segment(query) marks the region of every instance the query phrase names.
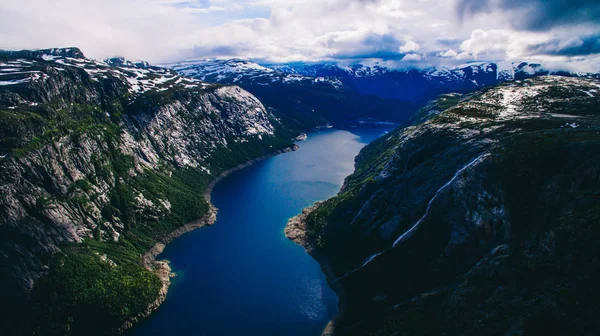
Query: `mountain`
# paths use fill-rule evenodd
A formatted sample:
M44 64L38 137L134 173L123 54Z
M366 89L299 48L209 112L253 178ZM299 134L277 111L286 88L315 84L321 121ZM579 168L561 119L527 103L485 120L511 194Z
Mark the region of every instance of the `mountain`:
M338 335L537 335L586 334L600 329L595 311L599 280L600 214L600 158L600 81L586 78L543 76L505 83L469 94L444 95L428 104L415 115L413 125L397 129L364 148L356 159L356 172L348 177L339 195L308 209L289 223L286 233L288 237L304 245L329 271L328 278L344 302L333 333Z
M375 94L362 94L347 86L339 78L288 73L273 68L262 66L252 62L238 59L229 60L201 60L172 63L163 65L183 75L192 77L204 81L238 85L255 95L267 106L279 111L281 115L285 115L290 120L298 124L300 128L313 128L328 124L345 125L360 121L364 123L370 120L387 121L398 123L406 122L417 109L416 105L411 102L379 96Z
M374 95L384 98L418 102L422 105L440 94L454 92L468 93L489 86L493 86L507 81L523 79L551 74L565 76L590 77L598 78L598 74L576 74L565 72L552 72L547 70L540 64L532 64L525 62L517 62L510 64L500 64L485 62L475 62L453 68L443 67L435 67L423 69L391 69L381 64L367 66L359 64L346 66L341 66L334 64L310 64L276 65L272 67L286 73L316 77L335 78L351 89L365 95Z
M116 57L103 61L87 58L78 48L0 51L0 267L1 323L3 334L109 335L117 333L148 315L162 303L169 285L170 269L167 262L153 260L165 243L184 232L214 222L215 214L203 195L218 176L252 160L295 148L291 141L302 129L325 125L387 121L413 124L396 130L365 148L357 159L356 172L347 179L339 195L306 211L286 229L288 235L306 246L326 267L333 286L339 289L346 309L337 321L336 334L495 334L584 333L594 329L597 273L598 172L600 82L565 72L565 77L548 76L541 66L522 63L505 72L488 63L453 69L394 71L384 67L292 66L262 66L241 60L180 62L166 68Z
M326 83L330 86L336 88L341 88L343 85L340 81L334 78L311 76L283 72L248 61L239 59L219 60L213 60L207 59L205 60L187 61L168 64L165 65L186 76L200 79L205 82L226 83L241 83L248 82L261 83L265 85L275 83L309 82L314 84L319 83Z
M304 127L313 127L325 123L344 124L368 121L389 121L397 123L405 123L418 108L437 96L446 93L467 93L509 81L551 74L565 76L588 77L598 77L598 74L575 74L564 72L552 72L545 70L542 65L522 62L501 65L483 62L466 64L455 68L401 69L391 69L379 63L373 66L357 65L343 66L327 63L309 64L305 63L261 65L246 60L232 59L230 60L197 60L173 63L164 65L181 74L209 82L237 84L257 96L266 105L280 111L291 119L297 121Z
M214 211L205 200L203 194L209 183L223 172L247 161L292 148L293 133L253 95L237 86L205 83L147 63L113 59L103 62L86 58L78 48L0 52L0 268L2 326L4 334L113 334L148 314L164 300L169 278L168 264L141 257L157 244L173 238L173 231L180 232L214 221Z

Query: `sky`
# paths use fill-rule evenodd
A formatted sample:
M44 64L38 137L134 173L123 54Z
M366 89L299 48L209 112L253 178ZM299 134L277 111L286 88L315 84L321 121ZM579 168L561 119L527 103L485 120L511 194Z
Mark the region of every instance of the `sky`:
M341 63L380 63L397 67L449 66L476 61L512 62L519 61L539 62L549 67L575 71L600 71L600 0L305 0L54 0L2 0L0 7L0 49L16 50L74 46L80 48L87 56L99 59L116 56L156 63L199 58L244 58L266 63L307 62L329 61Z

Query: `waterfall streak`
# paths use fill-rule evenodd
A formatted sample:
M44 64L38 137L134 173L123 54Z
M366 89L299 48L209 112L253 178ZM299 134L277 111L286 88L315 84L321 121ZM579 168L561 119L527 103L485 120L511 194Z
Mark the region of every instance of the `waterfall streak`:
M448 182L438 189L427 205L425 213L410 229L398 237L394 242L391 248L386 249L369 257L358 267L333 281L334 283L347 277L363 268L384 253L392 249L406 239L411 237L428 215L433 203L441 193L447 188L465 171L483 160L488 154L483 154L474 159L457 171L454 175Z
M396 240L392 246L392 248L407 238L411 237L428 215L432 205L439 195L443 191L451 185L464 171L473 166L482 160L487 154L483 154L473 160L456 172L454 176L445 184L440 188L437 191L431 200L428 202L425 213L411 228L400 236Z

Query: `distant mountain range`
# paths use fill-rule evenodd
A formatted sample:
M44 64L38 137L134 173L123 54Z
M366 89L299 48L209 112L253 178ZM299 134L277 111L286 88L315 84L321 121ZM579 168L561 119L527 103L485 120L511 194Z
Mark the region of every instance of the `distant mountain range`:
M49 64L55 67L56 71L63 72L67 69L77 69L84 72L93 82L100 83L110 78L118 79L129 84L129 92L133 95L148 92L161 92L171 88L205 88L209 86L196 79L182 77L176 72L169 69L153 66L143 61L132 62L121 58L112 58L105 61L100 61L85 57L79 49L75 48L14 51L6 52L0 51L0 56L7 60L0 65L1 69L0 76L0 85L6 88L25 87L39 79L50 78L54 75L47 72L45 67Z
M416 110L416 106L413 102L384 97L372 94L361 94L338 78L331 76L316 76L285 72L275 68L263 66L247 61L236 59L230 60L212 60L190 61L168 64L163 66L169 67L183 75L209 82L238 85L255 95L267 106L278 111L291 121L297 123L302 128L313 128L328 124L340 125L359 121L364 122L370 120L385 120L400 123L405 122Z
M339 195L311 209L295 228L295 240L329 260L329 277L344 294L344 310L336 322L336 335L497 335L585 334L599 329L596 316L600 262L595 259L599 249L600 129L600 82L597 74L552 73L570 78L550 76L541 64L520 63L505 67L492 63L475 63L451 69L395 70L380 66L342 66L327 64L262 65L242 60L178 62L161 67L117 57L101 61L88 58L77 48L0 51L0 292L0 324L4 335L113 335L151 313L164 300L170 280L168 263L153 260L162 245L180 234L215 220L215 210L205 198L205 189L222 173L256 159L298 148L292 142L302 130L327 125L409 123L367 146L357 157L356 172L347 178Z
M390 121L400 123L405 123L419 107L441 94L454 92L466 93L512 80L519 80L548 74L573 77L593 77L598 78L598 74L587 74L547 71L542 65L521 62L500 66L495 63L480 62L468 64L454 68L439 68L396 70L381 65L369 66L360 65L342 66L326 63L313 64L263 65L240 59L228 60L197 60L163 64L178 73L204 81L239 85L260 98L266 105L279 109L293 119L306 121L306 114L312 115L305 126L313 126L322 122L341 123L370 120Z

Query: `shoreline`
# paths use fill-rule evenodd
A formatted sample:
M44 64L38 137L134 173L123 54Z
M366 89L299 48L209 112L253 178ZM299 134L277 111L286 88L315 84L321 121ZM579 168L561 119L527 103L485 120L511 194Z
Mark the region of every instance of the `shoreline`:
M211 194L214 187L218 182L222 181L225 177L234 172L252 165L256 163L264 160L281 154L299 150L299 146L295 143L294 145L266 154L250 160L246 162L224 171L216 177L209 183L204 192L204 197L208 204L212 207L211 198Z
M334 282L336 278L328 259L316 250L315 242L307 238L306 233L306 218L322 204L326 201L319 201L303 209L301 213L289 219L287 224L284 230L286 238L303 247L308 254L319 264L322 271L330 288L335 292L338 297L338 310L334 317L331 319L323 330L320 336L332 336L335 328L336 321L340 318L345 309L345 294L342 287L339 283Z
M168 260L156 260L157 256L162 253L167 244L184 234L205 226L209 226L214 224L217 218L218 209L211 203L211 194L216 184L232 173L269 158L285 153L298 150L299 146L295 144L294 145L263 155L226 170L217 176L209 183L204 191L203 195L209 207L207 213L197 220L187 223L176 229L160 239L156 244L142 255L142 264L145 268L158 276L162 283L158 298L148 306L144 312L124 323L120 330L122 332L132 327L148 316L162 304L166 299L169 287L171 283L171 278L177 276L172 271Z

